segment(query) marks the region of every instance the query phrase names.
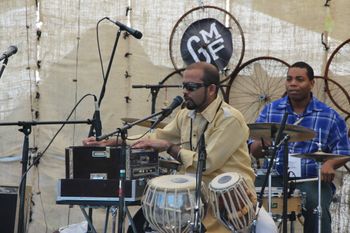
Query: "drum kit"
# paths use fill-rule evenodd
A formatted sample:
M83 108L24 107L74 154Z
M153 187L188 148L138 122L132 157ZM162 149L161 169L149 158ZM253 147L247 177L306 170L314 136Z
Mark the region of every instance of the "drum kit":
M322 215L321 200L321 169L322 163L330 159L343 158L347 156L343 155L321 152L321 143L318 144L319 150L313 153L295 154L286 155L298 158L315 160L317 164L318 174L317 178L313 178L298 180L302 182L313 181L318 181L318 204L314 211L317 216L318 221L317 228L317 232L321 233L321 219ZM251 131L251 138L264 141L265 140L272 140L272 147L275 147L274 143L275 133L279 131L282 126L276 123L257 123L248 125ZM305 197L302 197L299 192L290 198L287 195L287 187L286 176L284 179L284 186L282 194L283 198L282 207L283 205L282 217L284 221L284 225L286 225L287 212L301 212L301 206ZM284 135L288 135L287 142L296 142L310 140L316 136L314 131L304 127L296 125L285 125L284 130ZM270 177L266 177L269 182L268 208L270 213L272 214L271 209L271 204L276 204L276 200L272 200L273 196L271 193L271 175L267 172ZM288 170L288 166L284 166L284 170ZM283 228L283 232L287 232L286 228ZM297 208L289 208L289 205ZM263 188L262 190L261 196L263 196ZM295 228L291 228L292 233ZM284 157L286 163L287 159ZM321 139L317 140L320 142ZM321 135L320 131L319 135ZM273 164L272 160L271 164Z
M150 179L147 185L142 198L141 204L143 215L152 230L163 233L191 232L196 205L195 200L195 190L196 178L188 175L168 174L162 174L161 176ZM209 205L210 205L216 218L229 230L233 232L255 232L252 226L257 218L257 208L262 207L257 204L262 200L256 198L256 194L251 193L244 179L240 174L233 172L228 172L215 177L209 184L207 189L202 182L201 189L201 199L200 203L201 215L202 220L205 216ZM268 209L271 215L283 212L296 212L301 214L302 204L302 198L299 192L289 197L288 203L282 200L284 190L277 195L273 196L271 185L269 181L268 205ZM318 152L303 154L290 154L290 156L315 160L318 165L318 177L309 180L318 181L318 206L314 210L318 217L318 232L320 232L321 217L322 213L321 208L321 164L327 160L331 159L344 157L343 155L333 154L317 151ZM250 131L250 137L257 140L273 140L272 132L276 132L280 130L281 125L276 123L257 123L255 124L248 124ZM315 132L302 126L292 125L285 125L284 130L284 135L288 135L288 142L294 142L310 140L315 137ZM175 170L180 165L173 161L169 162L160 159L160 167L165 166L171 170ZM122 118L126 122L132 122L138 119L128 118ZM141 126L150 127L152 122L142 124ZM277 205L272 213L271 205L277 204ZM157 125L162 129L165 125ZM281 213L284 218L286 213Z

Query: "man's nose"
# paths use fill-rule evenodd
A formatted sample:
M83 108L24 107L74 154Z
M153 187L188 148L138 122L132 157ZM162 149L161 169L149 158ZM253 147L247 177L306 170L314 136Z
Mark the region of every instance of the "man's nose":
M185 88L183 88L183 95L188 95L189 91Z
M293 85L293 86L297 84L296 80L294 79L289 80L288 83L287 81L288 85Z

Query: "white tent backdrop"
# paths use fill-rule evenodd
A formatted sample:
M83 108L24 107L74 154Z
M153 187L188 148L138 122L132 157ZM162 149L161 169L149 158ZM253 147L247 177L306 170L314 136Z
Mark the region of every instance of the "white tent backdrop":
M0 123L15 123L10 126L0 125L0 185L18 185L21 171L20 159L24 134L18 131L21 127L15 124L21 121L64 121L75 105L83 96L90 93L99 97L103 81L96 40L96 25L99 20L106 16L140 30L144 35L139 41L131 36L125 38L122 32L111 69L104 98L101 104L101 110L103 133L109 133L122 125L121 117L132 117L141 118L151 114L151 97L149 89L133 89L132 84L157 84L174 71L169 52L169 38L175 24L187 11L202 5L211 5L224 9L234 16L242 28L245 40L245 48L243 62L259 56L274 56L290 64L303 59L314 67L316 75L323 76L327 59L337 46L350 37L348 24L350 4L349 0L330 1L330 7L325 7L323 1L304 0L306 1L224 0L215 1L123 0L84 1L68 0L55 1L3 0L0 4L0 49L4 52L9 45L18 46L18 52L10 58L0 81ZM83 216L77 208L70 209L55 204L56 192L55 187L57 179L64 177L64 149L69 146L81 144L81 139L88 135L89 125L66 125L40 160L40 164L29 173L28 184L33 186L33 220L29 227L29 232L51 232L60 227L83 220ZM105 74L119 27L104 19L99 25L99 39L103 61ZM32 127L30 138L30 147L35 147L42 153L61 125L37 125ZM70 120L85 120L92 117L94 109L93 98L89 96L83 100ZM162 90L157 101L157 112L163 106L168 104L177 95L181 95L181 89L173 89L168 91ZM321 34L327 30L329 50L325 50L321 42ZM129 134L144 132L146 128L136 127L130 130ZM167 82L180 84L180 76L176 75ZM97 217L103 220L103 212L98 212Z

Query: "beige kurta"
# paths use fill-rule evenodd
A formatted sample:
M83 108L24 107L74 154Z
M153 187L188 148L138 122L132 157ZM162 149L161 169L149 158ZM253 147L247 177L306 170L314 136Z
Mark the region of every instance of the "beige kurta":
M203 180L207 185L215 177L220 174L227 172L236 172L242 175L246 180L248 185L251 189L251 192L255 194L254 182L255 176L253 171L247 145L249 133L249 129L245 122L243 115L237 110L223 101L219 95L203 112L199 113L187 109L183 109L177 113L176 117L164 128L156 130L148 137L168 140L174 143L181 143L180 157L183 164L179 173L191 173L195 175L198 155L197 152L197 145L207 121L209 123L205 132L205 137L207 157L206 162L206 170L203 174ZM206 227L208 232L229 232L218 222L213 219L211 215L211 211L209 211L204 221ZM192 125L192 134L191 131L191 123Z

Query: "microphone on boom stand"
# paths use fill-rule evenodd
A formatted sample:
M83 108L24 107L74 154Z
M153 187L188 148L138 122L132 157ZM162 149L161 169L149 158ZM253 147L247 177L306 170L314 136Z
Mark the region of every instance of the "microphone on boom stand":
M180 96L176 96L173 100L173 102L167 107L162 109L162 113L160 117L155 121L151 127L151 129L153 129L162 121L172 113L174 109L181 105L183 101L183 98Z

